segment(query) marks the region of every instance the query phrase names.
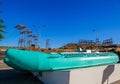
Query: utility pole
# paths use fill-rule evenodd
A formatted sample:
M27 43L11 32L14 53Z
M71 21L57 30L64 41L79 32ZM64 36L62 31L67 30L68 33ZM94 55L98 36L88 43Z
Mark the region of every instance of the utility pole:
M50 47L50 39L47 39L46 42L46 49L49 49Z
M97 29L93 29L93 32L95 32L96 38L96 43L95 41L96 47L96 51L99 51L99 45L98 47L99 41L98 34L98 30Z
M42 36L42 28L45 28L47 26L45 25L34 25L32 26L38 28L38 35L39 39L38 37L39 42L38 45L39 47L38 48L40 49L40 44L41 46L40 41L42 40L40 40Z
M33 35L34 42L35 46L39 48L39 36L37 35Z
M94 29L93 28L93 32L95 32L96 40L96 44L99 44L98 32L98 30Z

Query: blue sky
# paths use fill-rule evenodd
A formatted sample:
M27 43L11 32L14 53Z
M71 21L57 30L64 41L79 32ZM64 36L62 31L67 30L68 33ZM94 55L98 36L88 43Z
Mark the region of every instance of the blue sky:
M95 40L96 37L94 32L91 30L96 29L98 32L98 36L100 40L103 40L109 38L113 38L115 44L116 43L120 43L120 39L119 35L120 29L120 1L118 0L1 0L3 3L0 7L3 11L3 12L0 16L2 18L5 20L5 25L7 26L6 31L8 31L8 34L5 34L5 39L3 39L0 43L1 46L5 46L10 45L17 46L18 43L19 33L14 27L15 25L20 24L24 24L30 29L34 30L34 34L38 34L38 29L37 27L33 27L33 25L46 25L46 28L41 28L41 37L40 41L41 43L41 47L45 47L45 43L46 39L50 39L50 43L52 48L55 47L59 47L72 42L78 42L78 40L82 39L86 39Z

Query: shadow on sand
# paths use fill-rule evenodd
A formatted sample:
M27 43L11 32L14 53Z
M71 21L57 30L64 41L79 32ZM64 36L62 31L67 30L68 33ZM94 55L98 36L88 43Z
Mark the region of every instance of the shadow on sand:
M10 69L6 70L0 70L0 84L44 84L36 78L35 77L34 75L28 72L21 72L13 69Z

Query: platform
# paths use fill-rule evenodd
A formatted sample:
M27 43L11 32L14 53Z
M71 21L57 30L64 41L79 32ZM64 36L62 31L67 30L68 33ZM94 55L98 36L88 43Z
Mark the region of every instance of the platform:
M120 64L116 64L112 65L98 66L86 68L77 69L67 70L56 71L48 72L37 73L39 72L34 72L34 75L38 77L38 78L44 82L44 84L110 84L116 81L120 80Z

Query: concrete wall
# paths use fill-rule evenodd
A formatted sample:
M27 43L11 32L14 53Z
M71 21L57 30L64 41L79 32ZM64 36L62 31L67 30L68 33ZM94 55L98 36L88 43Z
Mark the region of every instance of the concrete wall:
M117 64L115 65L101 66L97 67L93 67L89 68L79 69L71 70L70 73L70 84L81 84L79 83L86 84L109 84L115 81L120 80L120 64Z
M42 76L37 76L46 84L109 84L118 80L120 80L120 64L117 64L113 65L99 66L86 68L78 69L67 70L61 71L45 72L42 73Z
M43 77L42 78L45 84L69 84L69 76L70 78L69 74L70 75L69 71L52 71L54 72L49 72L51 73L47 72L43 73Z

